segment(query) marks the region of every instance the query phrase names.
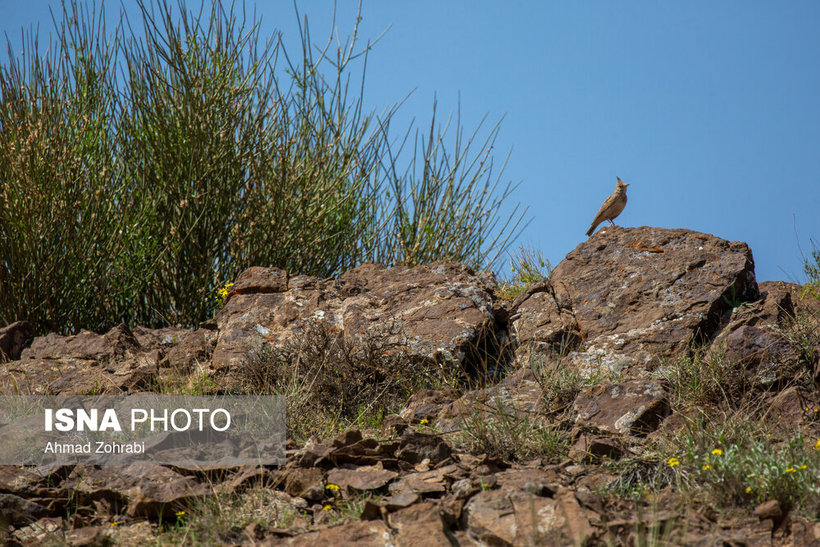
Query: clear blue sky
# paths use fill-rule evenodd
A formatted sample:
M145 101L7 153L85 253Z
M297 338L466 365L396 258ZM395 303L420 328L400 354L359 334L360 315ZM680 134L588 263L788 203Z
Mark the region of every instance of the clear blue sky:
M817 1L763 2L592 2L364 0L361 38L374 38L391 27L369 57L365 100L378 111L414 92L399 112L398 127L415 117L422 125L429 120L434 94L442 114L456 108L460 94L463 120L469 130L486 113L492 121L505 116L496 148L499 161L513 148L504 178L521 184L513 198L527 205L532 221L516 243L541 250L555 265L580 242L601 202L614 188L616 175L630 183L628 206L617 221L619 225L686 228L748 243L753 250L758 280L804 280L799 244L808 254L811 238L820 239L820 6ZM0 0L1 28L19 45L20 27L39 23L41 38L52 29L48 8L60 3L46 0ZM294 45L296 22L292 1L245 2L262 15L265 32L282 31L286 44ZM299 9L308 16L314 37L321 42L331 28L332 0L298 1ZM352 29L357 3L339 0L336 23L342 37ZM106 2L110 13L118 10L120 3ZM123 4L130 12L135 2L129 0Z

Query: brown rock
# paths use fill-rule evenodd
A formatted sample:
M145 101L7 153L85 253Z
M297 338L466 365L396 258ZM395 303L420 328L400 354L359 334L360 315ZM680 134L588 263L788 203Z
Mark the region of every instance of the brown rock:
M435 435L422 434L409 430L401 437L398 451L396 453L396 458L411 464L417 464L425 460L434 465L450 457L452 452L450 446L439 437Z
M755 301L758 295L751 252L746 244L722 240L711 235L688 231L644 227L627 229L612 227L579 245L553 271L550 278L550 289L533 294L517 307L520 314L513 324L528 342L517 353L523 359L530 351L539 351L539 345L553 346L562 339L571 349L576 329L584 341L583 351L573 352L568 358L580 368L597 370L602 365L614 371L626 370L640 375L655 358L680 355L693 341L709 339L718 328L721 318L733 300L738 302Z
M113 361L101 367L97 361L80 360L71 358L22 360L9 363L0 371L0 393L7 394L57 395L62 394L97 395L115 395L128 391L141 391L149 389L154 383L157 376L157 367L154 361L139 356L121 361Z
M815 390L809 390L796 386L790 386L770 399L767 406L767 417L782 428L795 429L801 426L816 423L820 415L820 394Z
M356 521L299 535L288 539L271 541L268 545L286 545L312 547L353 547L373 545L384 545L389 543L391 538L390 530L382 520L372 520L370 521Z
M386 268L372 263L352 269L336 279L322 280L302 276L288 277L280 270L253 269L240 275L229 299L216 318L219 336L213 356L215 368L232 367L247 360L249 354L269 345L276 346L293 337L308 320L319 321L340 332L344 339L354 344L362 338L362 333L374 333L385 338L387 345L408 352L412 358L429 362L457 364L466 361L468 354L484 334L491 332L494 324L492 293L485 280L463 265L452 262L411 267ZM397 326L391 333L384 330L388 323Z
M456 431L463 428L473 420L485 421L489 418L499 415L531 420L539 420L539 414L544 408L545 393L534 372L528 368L516 370L497 384L484 389L467 392L460 398L442 409L437 418L437 426L444 432Z
M582 391L575 399L572 409L576 425L583 427L590 427L601 432L642 436L652 432L670 412L666 389L660 382L648 380L633 380L621 383L605 383L590 387Z
M446 533L446 528L437 507L430 503L422 503L398 511L389 515L390 526L395 529L394 538L396 547L431 547L436 546L447 547L451 545Z
M389 511L394 511L408 507L416 503L421 499L417 493L405 491L392 496L385 501L385 508Z
M624 448L620 443L613 439L607 437L581 433L569 451L568 457L575 461L587 463L595 463L600 462L604 459L616 460L621 458L624 454Z
M7 361L13 361L19 359L22 351L34 338L34 329L27 321L18 321L0 329L0 363Z
M357 468L349 469L340 468L329 470L327 477L327 482L338 485L341 488L362 491L377 490L385 486L389 482L398 476L398 473L375 466L362 466Z
M114 508L123 506L129 516L174 519L176 511L189 509L191 504L212 493L209 486L197 482L194 477L181 475L165 467L151 464L108 467L76 466L65 482L65 486L74 490L78 497L79 504L97 500L108 500Z
M104 335L83 330L79 334L70 336L63 336L52 333L42 337L38 337L33 340L31 346L22 351L21 360L60 359L71 359L97 361L103 363L122 358L139 350L140 345L131 330L125 324L120 324Z
M769 500L757 506L754 511L754 514L761 520L771 519L776 525L783 519L784 514L780 502L777 500Z
M171 347L160 364L173 369L187 369L199 365L204 365L208 363L212 354L217 338L217 332L213 330L201 328L193 331L186 331L180 335L178 342Z
M402 419L408 422L417 422L424 419L432 422L443 408L458 398L456 391L452 389L445 389L443 390L422 390L417 392L410 397L405 406L399 413Z
M292 496L299 497L312 501L320 501L324 496L323 471L319 468L302 468L296 467L286 471L284 478L284 488L287 493Z
M487 490L476 495L466 504L462 518L463 524L473 537L486 544L499 545L549 544L554 545L583 545L589 541L594 532L584 512L570 491L556 499L536 496L527 492L500 490Z

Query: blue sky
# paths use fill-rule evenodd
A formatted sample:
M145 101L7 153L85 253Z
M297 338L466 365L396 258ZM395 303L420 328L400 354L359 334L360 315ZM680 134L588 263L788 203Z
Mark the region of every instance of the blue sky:
M617 221L618 225L686 228L748 243L753 250L758 280L804 280L800 247L808 255L811 237L820 240L820 10L818 2L529 2L364 0L360 37L371 40L390 28L368 57L365 102L379 112L413 92L402 106L394 125L404 127L413 118L423 127L429 119L435 95L441 115L457 108L460 96L463 123L469 131L486 114L491 122L504 117L495 150L499 162L512 149L503 179L521 183L513 198L528 206L531 222L515 244L539 249L555 265L580 242L601 202L614 188L616 175L630 183L629 203ZM48 7L60 4L43 0L0 0L1 28L19 46L20 28L39 23L41 40L52 28ZM292 1L247 2L248 9L262 15L264 33L279 31L295 52L296 20ZM308 16L313 37L322 42L331 28L332 0L298 1L300 11ZM339 0L335 23L342 38L352 30L357 3ZM105 2L110 13L119 10L119 2ZM128 11L134 10L133 0L122 3Z

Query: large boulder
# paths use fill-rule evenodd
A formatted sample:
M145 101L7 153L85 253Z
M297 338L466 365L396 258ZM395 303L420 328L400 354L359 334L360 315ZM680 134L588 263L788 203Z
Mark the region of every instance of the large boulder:
M476 346L494 330L493 295L494 280L487 274L476 275L469 267L455 263L441 263L423 266L386 268L375 264L366 264L350 270L336 279L323 280L306 276L292 276L279 269L254 267L243 272L237 280L224 307L215 318L220 333L211 359L215 370L232 369L246 361L255 352L278 347L302 336L308 323L314 323L342 336L345 341L353 346L368 338L378 337L388 350L401 350L414 358L446 365L468 365Z
M513 307L513 325L520 337L519 359L530 361L555 351L570 352L572 361L580 368L597 370L603 366L611 372L637 374L652 368L653 361L682 354L692 343L708 341L721 324L724 313L740 303L757 300L758 292L751 249L743 242L729 242L711 235L680 229L610 227L598 232L567 255L551 274L550 280L531 290Z

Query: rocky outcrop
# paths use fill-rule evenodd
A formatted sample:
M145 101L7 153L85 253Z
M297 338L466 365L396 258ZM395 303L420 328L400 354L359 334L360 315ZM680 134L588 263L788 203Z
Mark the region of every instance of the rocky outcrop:
M548 359L552 353L572 351L571 358L577 367L592 370L604 367L614 372L635 375L652 368L657 359L682 354L693 344L708 341L720 325L723 314L739 303L757 300L758 294L751 251L745 243L724 241L714 236L683 230L611 227L600 231L577 247L555 268L548 282L532 289L516 306L513 325L521 345L519 355L523 360Z
M368 263L329 280L293 274L274 268L249 268L238 277L217 317L196 330L117 327L106 333L35 336L23 321L0 329L0 394L113 394L166 389L180 378L202 379L213 392L249 389L241 377L259 354L285 355L315 332L324 333L340 353L401 357L400 365L458 372L458 382L412 393L400 412L385 417L380 430L352 430L331 438L288 441L287 463L279 467L220 467L201 470L151 464L117 469L75 465L0 468L0 542L102 544L136 538L149 543L158 521L172 521L216 493L237 495L260 485L275 498L271 503L292 517L285 529L253 523L220 541L251 544L334 545L579 545L634 542L648 508L614 500L600 492L623 479L606 467L611 460L646 465L647 446L688 423L674 405L675 389L662 377L670 362L695 353L733 363L733 372L765 401L767 417L786 427L817 432L820 391L805 384L789 385L799 371L812 368L820 379L820 348L800 347L790 332L795 314L820 308L800 287L781 283L755 283L752 254L747 245L685 230L607 227L579 245L547 278L532 284L511 303L498 297L493 277L453 263L388 268ZM659 521L685 520L680 541L693 544L769 540L789 526L795 543L820 540L816 528L771 503L739 519L686 510L660 495L651 509ZM485 435L508 433L513 445L533 429L562 444L559 457L536 451L518 459L465 447L464 434L491 423L500 428ZM370 376L341 386L350 391L375 380ZM298 373L295 360L280 363ZM362 509L352 519L348 507Z
M239 277L216 321L219 333L212 359L214 369L233 368L248 359L248 355L267 347L277 347L299 335L306 323L313 321L337 332L350 344L354 345L371 334L384 339L388 348L404 351L413 359L453 366L467 366L474 348L482 346L484 337L494 332L493 298L494 280L486 275L478 275L463 265L450 263L425 266L388 268L373 264L359 266L335 279L325 280L304 276L291 276L279 269L251 268Z

